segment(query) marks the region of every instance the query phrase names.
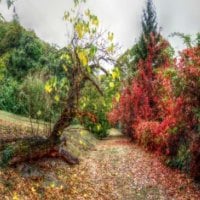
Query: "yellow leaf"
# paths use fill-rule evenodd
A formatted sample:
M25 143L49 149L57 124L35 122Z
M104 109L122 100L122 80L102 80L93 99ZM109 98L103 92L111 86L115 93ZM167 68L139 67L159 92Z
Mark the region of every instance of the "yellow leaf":
M54 188L55 187L55 183L53 181L50 185L51 188Z
M84 136L85 134L84 130L83 132L82 130L80 133L81 136Z
M78 58L79 56L80 61L84 67L85 66L88 64L88 59L86 54L82 51L78 53Z
M14 192L13 196L13 200L19 200L19 198L16 192Z
M119 92L118 94L117 92L115 99L116 97L116 101L119 102L120 96Z
M97 131L100 131L101 129L101 125L99 124L95 127L97 127Z
M92 23L93 25L98 26L99 25L99 21L97 17L95 17L94 19L93 17Z
M111 73L113 74L111 74L113 79L118 79L120 77L120 73L118 69L116 69Z
M108 39L109 41L113 41L114 35L114 33L108 32Z
M33 186L31 189L32 192L36 192L35 188Z
M59 102L60 101L60 97L57 95L56 94L54 98L56 102Z
M112 78L115 79L117 78L117 73L116 72L112 72Z
M75 29L78 35L79 39L82 39L84 35L84 28L82 23L77 23L77 26L76 24Z
M47 93L51 93L52 91L52 87L47 83L45 86L45 90Z
M114 88L114 86L115 86L113 82L110 82L109 85L110 88Z

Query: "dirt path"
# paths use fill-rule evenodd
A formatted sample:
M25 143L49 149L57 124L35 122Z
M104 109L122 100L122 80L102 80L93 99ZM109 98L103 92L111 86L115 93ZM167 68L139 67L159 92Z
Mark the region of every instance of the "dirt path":
M147 153L137 146L131 143L128 138L121 136L113 136L106 140L100 142L95 150L90 153L87 158L83 159L80 165L72 168L68 172L68 186L67 195L68 199L79 200L91 200L95 199L102 200L119 200L150 199L154 200L159 199L181 199L196 200L200 199L200 188L192 182L192 180L188 178L183 174L175 170L172 170L164 166L155 155Z
M176 170L173 170L163 165L155 155L146 152L141 148L134 144L127 138L123 136L118 132L114 131L108 139L98 142L96 148L89 152L87 156L82 158L80 164L75 166L70 166L61 160L45 159L28 168L27 165L22 165L22 170L18 170L14 168L10 168L0 172L0 199L4 199L9 200L13 199L20 200L41 200L46 199L55 200L150 200L158 200L156 199L169 200L177 199L180 200L200 200L200 186L194 184L192 180L185 175ZM30 168L32 172L30 176Z

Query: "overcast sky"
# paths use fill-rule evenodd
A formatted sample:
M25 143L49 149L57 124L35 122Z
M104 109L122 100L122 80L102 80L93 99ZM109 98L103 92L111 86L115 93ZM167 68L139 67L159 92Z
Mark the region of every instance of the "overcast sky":
M63 20L62 19L64 11L72 7L72 0L17 0L16 5L16 10L19 16L20 21L22 25L30 29L33 29L39 37L50 43L55 43L61 47L65 45L67 41L66 36L67 29ZM124 49L132 46L138 37L141 31L141 26L140 26L142 10L145 5L145 0L88 0L87 6L98 16L103 27L115 33L116 40ZM162 27L162 34L166 37L173 32L183 32L189 34L193 34L200 31L200 0L153 0L157 11L159 26ZM9 12L4 1L4 4L0 4L0 11L7 20L11 19L11 9ZM182 43L176 38L170 40L175 48L178 49L182 48Z

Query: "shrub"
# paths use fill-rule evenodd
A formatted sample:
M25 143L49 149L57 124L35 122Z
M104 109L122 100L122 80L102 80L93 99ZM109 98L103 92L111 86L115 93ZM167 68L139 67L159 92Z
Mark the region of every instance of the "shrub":
M185 84L180 93L183 99L183 103L182 108L184 112L182 112L182 116L183 120L186 124L188 134L187 137L190 142L189 148L191 152L191 156L190 171L191 174L195 179L200 180L200 138L199 134L200 130L199 127L200 117L199 113L200 109L200 103L199 105L200 99L200 47L198 46L196 47L191 47L186 49L181 52L181 58L178 64L178 65L180 69L180 77L182 81Z
M193 140L191 144L190 151L191 149L191 157L190 170L191 176L195 178L196 180L200 181L200 136L198 136L200 135L196 136Z
M91 87L91 84L90 87L86 88L85 89L83 92L85 95L86 96L82 98L80 102L80 107L81 111L79 115L79 121L90 131L100 138L103 138L107 136L107 131L110 127L110 125L107 119L106 114L107 111L109 107L109 103L107 102L106 101L106 97L102 97L101 95L97 93L95 89Z
M41 74L40 77L38 73L34 75L30 75L26 77L26 78L23 82L20 87L20 91L18 96L21 107L20 111L20 114L24 114L34 119L42 119L47 121L51 121L52 117L53 113L54 114L52 106L53 102L50 96L46 93L45 92L45 81L42 76Z
M121 123L131 137L148 150L157 152L165 157L168 165L190 172L194 178L200 180L200 125L199 127L200 119L200 47L192 47L181 52L179 61L173 62L172 59L166 57L160 67L153 68L153 57L156 52L154 49L149 49L149 54L146 60L140 61L138 65L138 70L137 74L129 85L125 86L122 91L119 103L117 103L109 115L109 120L112 124Z
M190 168L191 154L187 144L181 144L178 149L177 154L175 156L169 157L166 159L166 164L171 167L173 168L177 168L183 170L187 172L189 172Z
M159 122L148 121L145 121L141 122L136 126L135 133L136 138L139 144L143 146L147 149L151 151L154 151L158 149L158 146L161 141L160 142L160 138L157 134L157 130L159 126Z
M19 91L19 83L12 78L6 78L6 77L0 81L0 109L3 110L15 113L19 112L20 106L18 102L17 96Z

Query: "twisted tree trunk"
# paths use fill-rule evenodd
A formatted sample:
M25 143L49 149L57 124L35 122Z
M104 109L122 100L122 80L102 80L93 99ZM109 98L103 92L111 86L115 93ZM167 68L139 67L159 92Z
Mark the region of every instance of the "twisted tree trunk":
M61 143L60 136L63 132L65 128L69 126L76 115L76 108L79 95L80 91L84 86L86 80L81 76L74 76L72 80L70 88L66 102L65 107L59 118L55 124L51 133L49 137L47 138L35 136L16 139L4 141L0 141L1 159L1 165L13 165L21 162L40 159L44 157L58 157L71 164L75 164L80 163L78 159L65 150L64 150L59 147Z

